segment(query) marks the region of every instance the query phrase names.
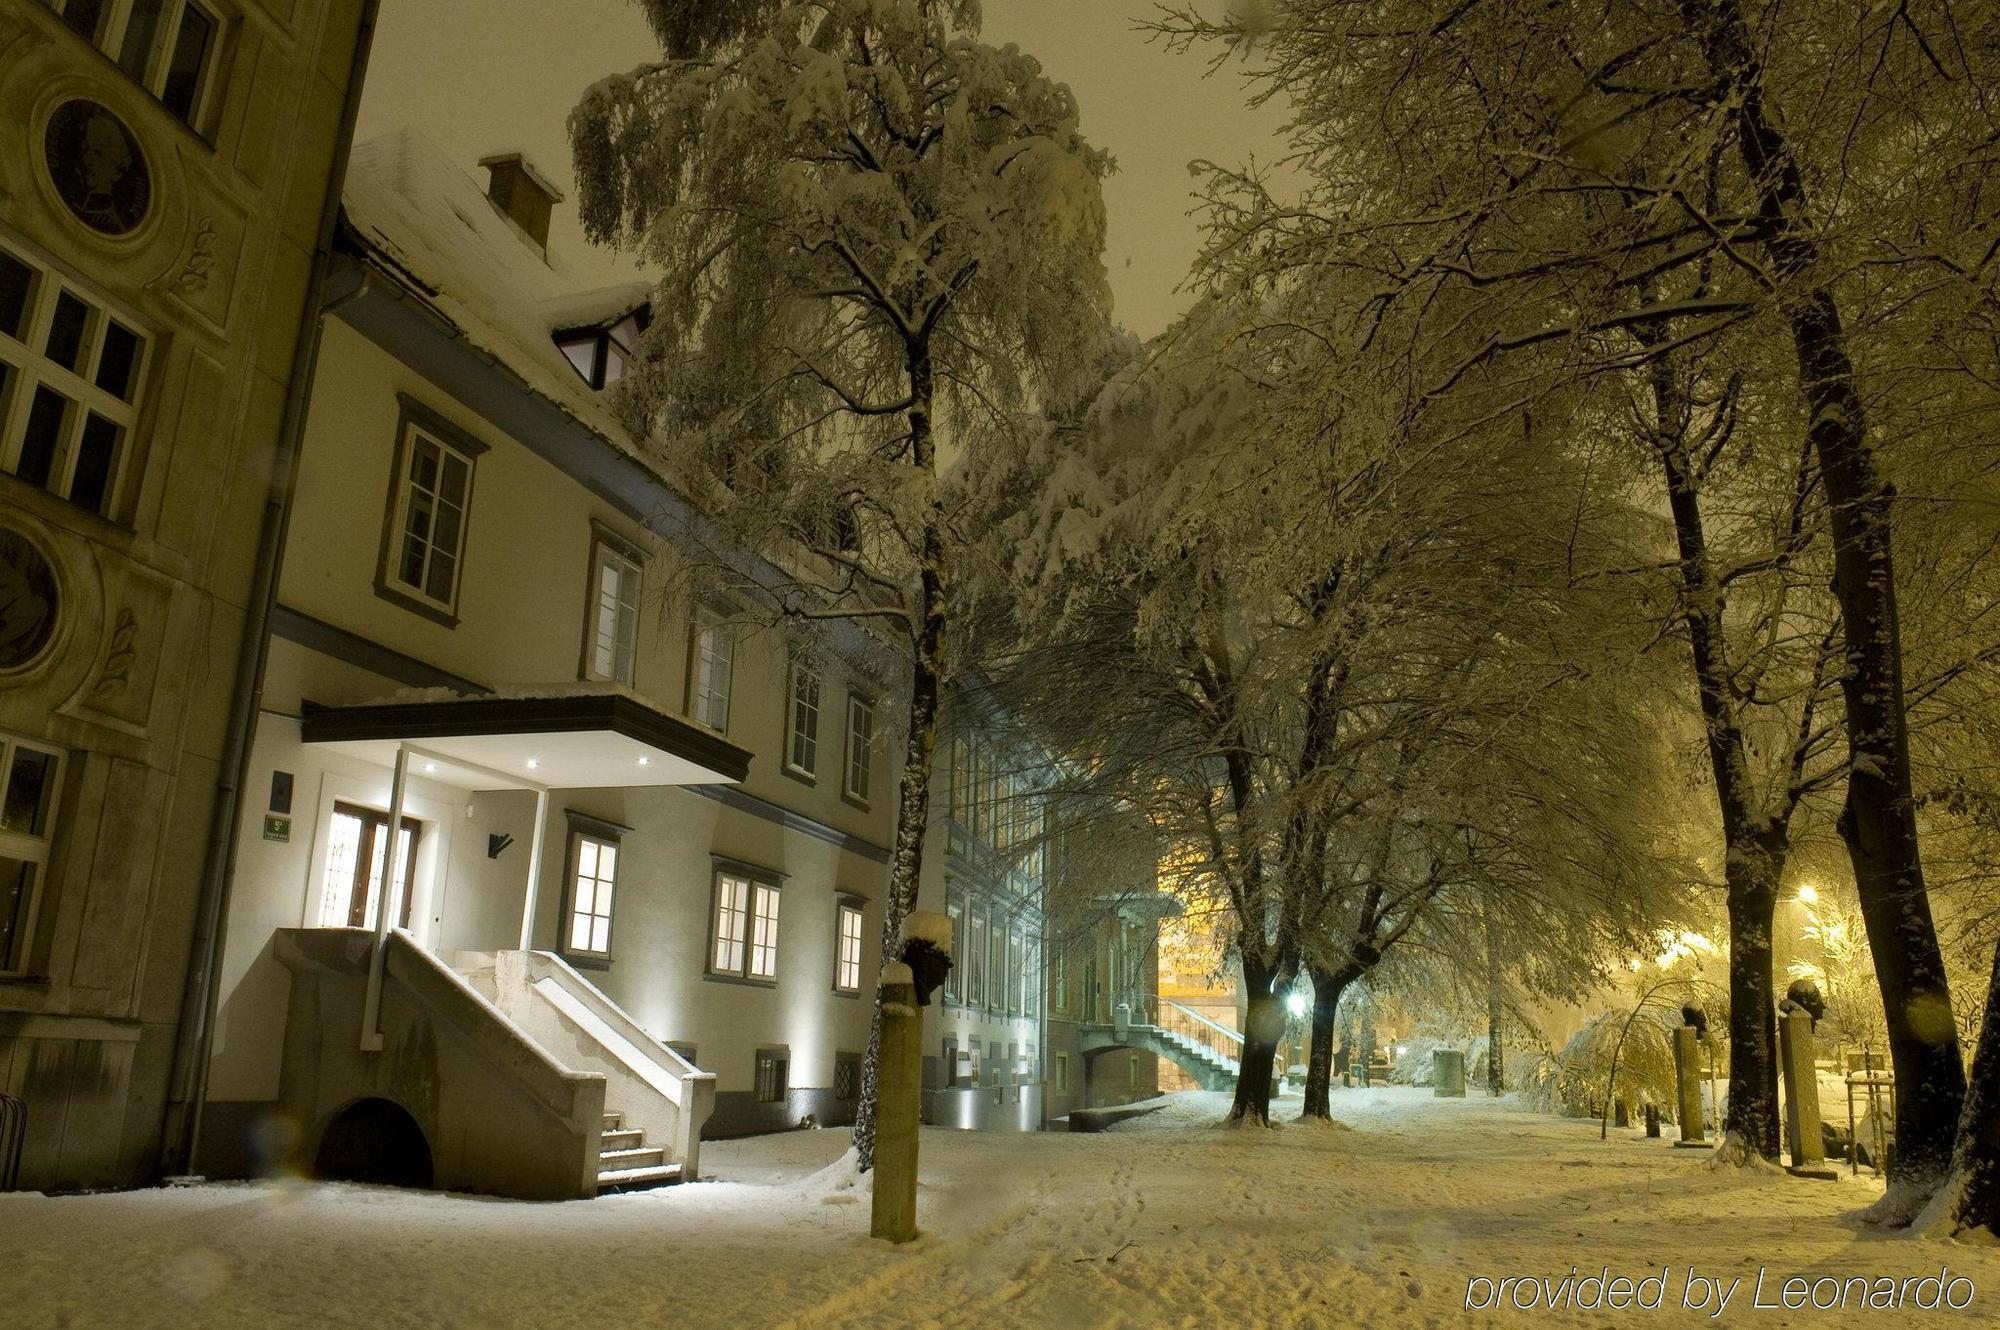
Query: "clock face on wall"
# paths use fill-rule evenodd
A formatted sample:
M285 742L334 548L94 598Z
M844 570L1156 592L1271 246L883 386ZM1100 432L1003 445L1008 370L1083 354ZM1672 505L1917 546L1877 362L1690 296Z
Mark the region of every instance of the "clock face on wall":
M145 157L129 128L111 109L88 99L72 99L59 106L50 118L43 142L47 169L60 197L79 221L104 235L126 235L143 223L151 204L150 172Z
M53 568L40 549L17 530L0 525L0 673L23 669L39 658L55 635L60 595Z

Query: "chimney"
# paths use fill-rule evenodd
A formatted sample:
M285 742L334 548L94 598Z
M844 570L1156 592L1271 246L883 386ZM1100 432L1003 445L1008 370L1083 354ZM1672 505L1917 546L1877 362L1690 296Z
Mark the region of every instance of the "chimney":
M478 164L490 170L488 197L501 213L518 226L528 240L546 255L552 206L563 198L562 193L520 152L506 152L482 158Z

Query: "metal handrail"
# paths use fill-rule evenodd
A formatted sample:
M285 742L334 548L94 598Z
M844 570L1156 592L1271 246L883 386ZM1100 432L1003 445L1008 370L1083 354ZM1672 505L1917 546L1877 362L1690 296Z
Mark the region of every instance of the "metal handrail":
M1241 1033L1173 1000L1155 996L1154 1000L1164 1007L1168 1007L1197 1023L1239 1045L1243 1043L1244 1039Z
M1208 1052L1220 1061L1241 1064L1244 1041L1242 1034L1183 1004L1155 995L1148 995L1160 1011L1160 1027L1170 1033L1182 1036Z

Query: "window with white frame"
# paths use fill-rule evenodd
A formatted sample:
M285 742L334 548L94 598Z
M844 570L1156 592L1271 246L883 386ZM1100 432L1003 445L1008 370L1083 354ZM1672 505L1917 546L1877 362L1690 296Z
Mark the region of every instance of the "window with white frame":
M837 906L835 989L845 993L854 993L860 990L863 946L863 909L858 902L843 900Z
M585 653L585 676L590 679L628 685L633 684L642 574L640 563L626 550L601 536L593 544Z
M978 1005L983 999L987 922L983 912L975 910L969 916L967 948L964 953L965 977L964 999L969 1004Z
M206 121L223 25L219 13L201 0L48 0L67 26L104 52L179 119L201 133Z
M727 730L734 642L720 612L707 607L697 609L691 640L688 691L688 711L693 718L719 732Z
M1032 1018L1039 1015L1042 999L1042 987L1044 980L1042 969L1042 944L1039 936L1031 935L1026 938L1025 971L1023 990L1024 1014Z
M1024 1008L1024 991L1026 979L1025 951L1023 933L1017 928L1010 932L1008 941L1009 979L1006 1005L1011 1014L1020 1014Z
M399 436L378 592L399 604L450 625L454 624L469 530L469 515L476 458L486 447L412 399L403 397Z
M709 970L712 974L774 983L777 973L779 889L775 883L756 880L728 867L716 870Z
M122 481L132 450L150 339L135 324L110 309L106 301L21 251L0 243L0 468L21 480L104 516L117 516Z
M947 1001L956 1003L962 999L964 959L966 954L965 941L965 912L962 900L955 893L948 901L947 909L951 932L953 965L947 972L945 982L945 997Z
M865 805L869 798L873 729L873 704L866 696L850 692L848 704L848 719L843 792L847 798Z
M26 974L51 851L63 760L63 751L31 740L0 734L0 975Z
M1054 949L1051 959L1050 989L1051 993L1051 1010L1058 1013L1067 1013L1069 1006L1067 966L1065 950L1058 944Z
M997 910L996 916L991 922L988 932L987 985L987 1005L991 1010L1004 1011L1007 1005L1008 976L1006 939L1008 934Z
M608 961L611 957L611 925L620 854L618 829L572 813L568 861L570 866L562 950L569 956Z
M803 655L792 662L788 706L789 730L784 768L792 774L809 777L816 773L819 723L821 706L821 679L816 663Z

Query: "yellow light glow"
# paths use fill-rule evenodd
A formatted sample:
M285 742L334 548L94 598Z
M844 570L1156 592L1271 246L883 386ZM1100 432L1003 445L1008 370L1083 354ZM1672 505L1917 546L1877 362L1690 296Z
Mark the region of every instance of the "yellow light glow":
M1809 884L1799 886L1797 897L1800 902L1810 906L1818 903L1819 895L1815 887Z

